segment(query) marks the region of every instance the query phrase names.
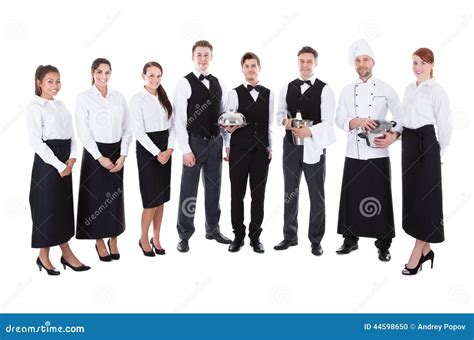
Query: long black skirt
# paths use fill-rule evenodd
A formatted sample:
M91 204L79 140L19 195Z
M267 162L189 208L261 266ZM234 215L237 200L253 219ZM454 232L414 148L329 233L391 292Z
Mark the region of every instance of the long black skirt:
M125 229L124 197L123 186L123 170L113 173L101 166L88 151L84 149L81 168L79 195L78 206L76 238L81 239L98 239L119 236ZM97 143L99 150L104 157L109 157L113 163L120 157L121 141L116 143Z
M46 163L35 153L32 172L29 199L33 224L32 243L32 248L44 248L59 245L69 241L74 235L74 211L73 202L72 179L72 175L61 178L56 168L51 165ZM71 140L49 140L45 142L59 160L63 162L67 161L70 155L71 144Z
M344 168L340 200L338 224L338 233L345 236L368 237L380 239L391 239L395 236L393 206L392 202L390 160L389 157L364 160L359 160L346 157Z
M432 243L439 243L444 241L444 228L443 217L440 148L433 125L426 125L417 129L404 128L402 139L402 173L403 201L403 228L405 232L416 239Z
M143 208L149 208L161 206L161 205L170 200L171 161L171 156L167 163L163 165L157 159L157 158L148 151L137 141L136 144L136 150L139 178L140 191L142 200ZM168 138L169 134L168 130L146 133L149 137L158 148L163 151L167 149Z

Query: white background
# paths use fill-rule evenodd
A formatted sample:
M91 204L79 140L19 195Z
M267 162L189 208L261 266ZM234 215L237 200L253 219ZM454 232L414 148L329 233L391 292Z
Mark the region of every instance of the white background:
M0 197L0 312L391 312L473 312L472 145L472 78L473 6L467 1L434 2L430 1L403 2L359 1L350 2L282 1L203 1L39 1L35 2L13 1L0 3L1 96L0 133L1 156ZM449 93L453 115L454 133L442 166L446 241L433 247L436 254L434 271L427 267L416 277L405 277L400 274L415 241L401 229L401 191L400 142L391 147L392 182L397 236L393 241L391 263L380 263L372 239L362 239L356 252L339 257L334 253L343 240L336 232L338 206L346 139L345 133L337 129L338 142L327 149L326 207L327 213L326 235L321 243L325 251L322 257L311 256L307 230L309 203L305 181L301 185L299 246L280 253L271 248L282 239L283 210L283 182L281 156L283 131L275 126L274 158L270 167L262 241L266 248L265 255L255 254L247 244L239 253L229 253L226 246L204 239L203 190L200 186L196 219L196 233L190 241L190 253L182 254L177 251L176 221L181 169L181 152L174 153L171 201L166 204L161 238L168 255L145 259L138 247L141 208L134 142L125 166L125 196L127 228L120 240L121 259L112 263L99 262L92 241L71 240L71 246L82 261L93 267L88 273L62 272L59 277L48 277L35 266L37 250L31 249L31 222L28 199L33 153L27 142L25 107L33 94L35 68L40 64L52 64L60 68L63 87L59 97L73 112L76 95L90 86L90 64L97 56L110 59L113 67L112 87L124 93L128 99L141 88L140 68L149 60L156 60L164 66L163 84L171 98L178 79L192 70L191 47L195 40L208 39L214 46L214 60L211 71L231 89L242 82L239 60L244 51L254 51L262 61L261 82L278 93L282 85L298 76L296 52L304 45L312 45L320 54L316 75L331 86L338 97L341 88L356 78L356 73L347 63L347 47L358 38L369 39L375 54L375 75L392 85L401 97L406 85L414 80L411 68L411 52L422 46L433 48L436 57L435 76ZM221 231L231 238L228 166L225 162L223 170ZM74 191L77 204L80 157L74 172ZM51 260L59 268L59 247L51 250ZM249 200L247 196L246 220L248 224Z

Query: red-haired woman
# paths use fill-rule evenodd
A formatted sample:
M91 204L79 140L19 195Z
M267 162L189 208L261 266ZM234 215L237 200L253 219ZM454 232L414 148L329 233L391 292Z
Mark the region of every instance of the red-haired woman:
M79 138L84 146L81 168L76 238L81 239L96 239L96 250L101 261L107 262L120 259L120 254L118 250L117 238L125 229L123 178L123 169L132 135L128 117L128 111L125 98L121 93L112 89L108 85L112 71L111 64L107 59L99 58L94 60L91 67L92 87L86 91L78 95L76 103L76 121ZM108 251L103 238L109 238L107 242Z
M62 256L60 261L64 267L68 266L75 271L85 271L91 268L82 264L76 257L67 243L74 234L74 218L72 184L72 171L76 158L76 144L73 131L71 114L65 105L60 101L54 99L61 87L60 73L56 67L49 65L44 66L40 65L35 71L35 98L29 105L27 109L27 121L30 144L35 152L29 199L33 224L32 243L32 248L41 248L36 263L41 271L43 267L49 275L60 275L50 261L49 256L50 247L59 245L62 251Z
M143 89L131 98L129 105L129 109L132 119L134 132L137 140L136 145L137 160L139 173L139 179L143 208L141 223L141 237L139 241L139 246L145 256L165 255L165 251L160 245L160 232L164 205L170 198L171 158L175 137L172 106L161 83L161 79L163 71L159 63L152 61L143 65L142 78L145 82ZM153 221L153 236L148 243L148 231Z
M405 275L414 275L420 270L423 263L430 260L433 268L434 254L429 244L444 242L444 230L442 204L441 161L440 156L449 144L452 130L449 99L445 90L433 79L434 55L429 48L420 48L413 53L413 71L417 80L406 88L403 103L405 113L404 126L402 138L403 227L406 233L415 238L416 241L409 260L402 272Z

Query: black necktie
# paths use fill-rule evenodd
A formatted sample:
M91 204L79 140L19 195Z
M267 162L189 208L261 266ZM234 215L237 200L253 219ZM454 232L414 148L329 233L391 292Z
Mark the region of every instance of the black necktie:
M248 83L247 88L250 93L253 90L257 90L255 91L260 92L261 88L261 85L259 85L253 86L249 84Z
M306 81L302 80L299 80L299 84L300 86L306 83L307 84L310 86L312 86L312 84L310 80L304 80Z
M205 79L210 80L211 76L211 74L206 75L206 76L202 74L200 74L199 79L201 81Z

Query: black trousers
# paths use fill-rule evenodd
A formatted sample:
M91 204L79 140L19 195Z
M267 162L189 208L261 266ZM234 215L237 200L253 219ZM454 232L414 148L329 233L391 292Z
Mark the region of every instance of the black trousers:
M222 149L223 141L220 135L211 139L205 139L190 135L189 138L189 144L196 159L196 164L192 167L183 166L181 182L177 228L180 239L187 240L192 236L195 230L194 219L199 183L199 178L201 174L204 187L205 201L205 213L206 219L205 226L207 235L212 235L220 232L219 222L221 213L219 201L220 199L222 167Z
M319 162L315 164L307 164L303 163L303 146L292 145L285 137L283 149L283 168L285 192L284 211L284 224L283 231L285 240L297 240L298 222L298 210L299 188L302 172L304 172L310 198L310 215L308 235L311 243L320 243L324 235L325 229L325 198L324 185L326 168L325 163L325 154L322 154Z
M244 199L247 187L247 181L249 178L251 195L251 218L249 226L249 238L255 240L259 238L262 231L261 227L264 216L264 207L265 191L270 160L268 158L268 151L265 149L243 149L235 146L230 148L229 164L229 168L231 184L231 220L236 240L245 238L246 228L244 224Z

